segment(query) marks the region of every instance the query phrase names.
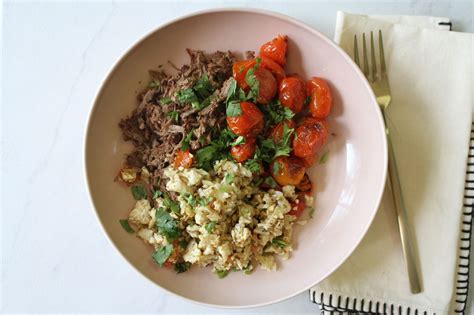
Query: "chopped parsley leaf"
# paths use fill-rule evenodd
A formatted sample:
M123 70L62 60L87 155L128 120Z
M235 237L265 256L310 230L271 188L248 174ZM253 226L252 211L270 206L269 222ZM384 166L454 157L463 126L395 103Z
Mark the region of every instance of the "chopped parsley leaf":
M328 161L329 157L329 151L326 151L320 158L318 163L320 164L324 164Z
M231 146L235 146L243 144L245 144L246 140L245 141L245 137L241 136L238 136L235 141L231 144Z
M199 102L198 98L197 96L193 90L194 89L188 88L186 89L185 89L178 91L176 95L177 99L180 103L190 103L192 104L197 102L198 104Z
M181 150L185 151L189 150L189 144L192 139L192 138L194 134L194 129L192 129L186 136L182 143L182 145Z
M172 99L169 97L165 97L161 99L160 99L159 103L163 105L164 105L168 104L172 102Z
M293 134L294 130L294 129L288 127L286 123L284 123L283 126L283 133L282 140L278 143L276 144L274 158L281 156L288 156L292 149L291 146L291 135Z
M180 214L180 208L179 204L170 199L168 196L165 196L164 200L163 201L164 206L168 208L172 211L177 214Z
M131 191L133 196L135 200L147 199L147 192L146 188L140 185L135 185L131 187Z
M273 126L285 120L288 120L293 118L295 114L292 110L287 107L282 106L280 101L276 100L264 106L259 107L264 113L265 114L267 123L271 126Z
M245 167L249 169L252 173L256 173L260 172L261 166L259 159L253 158L248 160L245 163Z
M226 102L227 103L236 96L235 95L235 94L237 90L237 82L236 80L232 78L231 81L228 91L227 95Z
M275 161L273 164L273 172L275 173L279 173L280 169L281 169L281 165L280 165L279 161Z
M304 106L307 106L311 101L311 96L307 96L305 99L304 104Z
M153 199L157 199L159 197L163 196L163 192L157 189L157 191L156 189L153 193Z
M220 279L224 278L228 275L229 271L225 270L216 270L215 273Z
M179 121L179 112L177 111L171 111L166 114L171 117L171 119L175 121L177 124Z
M255 70L259 67L256 65L247 71L246 75L245 80L250 87L251 98L252 97L255 103L256 102L259 95L260 89L260 83L257 79L255 75Z
M206 170L210 170L212 167L212 162L216 160L218 155L218 150L217 146L211 144L198 150L196 153L197 163L198 161L198 167L203 168Z
M151 88L159 88L161 84L160 83L159 81L153 80L149 83L148 87Z
M205 73L196 83L193 87L193 89L196 93L201 99L204 99L208 97L214 92L214 88L209 80L207 73Z
M277 184L275 180L270 176L269 176L264 179L264 183L268 185L272 188L276 188L277 186Z
M185 272L190 268L192 264L189 262L183 262L179 263L176 263L174 266L174 270L175 270L177 274Z
M133 233L135 232L133 228L130 225L128 219L122 219L120 220L119 221L119 222L122 227L125 231L129 233Z
M170 215L167 211L160 207L156 212L155 216L156 218L156 225L159 232L166 237L167 241L171 242L178 238L181 231L176 220L170 216Z
M163 266L163 265L168 259L172 253L173 251L173 246L170 244L168 244L162 247L161 247L152 254L152 257L153 259L158 265Z
M216 226L217 222L213 221L211 221L211 222L205 225L205 228L208 233L212 233L214 230Z
M231 184L234 180L234 174L230 173L227 173L225 177L225 183L227 184Z
M283 239L280 235L279 237L274 238L272 241L272 243L277 245L281 248L283 248L287 246L288 245Z
M233 100L229 102L228 102L226 110L226 116L229 117L236 117L241 115L242 113L242 109L240 103L241 102L237 100Z

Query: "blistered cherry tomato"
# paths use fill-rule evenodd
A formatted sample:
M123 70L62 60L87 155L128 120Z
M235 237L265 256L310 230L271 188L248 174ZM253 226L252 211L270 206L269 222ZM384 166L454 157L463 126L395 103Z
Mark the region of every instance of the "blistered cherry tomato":
M266 69L270 70L275 77L278 84L283 80L286 76L284 69L277 63L273 60L265 57L260 57L261 59L261 66Z
M272 176L278 184L282 186L291 185L295 186L299 184L303 178L305 173L305 168L303 162L298 158L294 156L280 156L275 159L270 165L270 171Z
M289 214L298 217L300 217L306 208L305 193L298 193L298 197L295 202L291 203L291 208L290 212L287 213Z
M310 180L308 175L306 173L300 183L296 186L297 189L304 192L311 191L312 189L312 183Z
M308 81L306 85L307 93L310 98L309 107L311 114L314 118L323 119L329 116L332 106L332 95L328 84L323 78L314 77Z
M190 152L189 150L184 151L182 150L178 150L174 161L174 167L177 168L181 167L185 168L189 168L192 166L193 162L193 156Z
M259 134L263 130L264 126L264 114L260 111L256 105L250 102L240 102L241 111L242 111L240 115L233 117L227 117L227 124L231 131L238 135L246 137L253 137Z
M280 65L284 67L286 63L287 45L288 47L287 40L287 36L283 36L279 35L279 36L266 43L261 46L260 51L260 56L265 57L272 59Z
M253 67L256 63L255 59L250 59L252 60L248 60L238 61L233 64L233 76L241 88L247 91L249 87L246 81L246 75L249 69Z
M295 156L302 157L306 157L310 156L315 155L318 150L323 146L327 139L328 135L328 127L327 123L323 120L319 120L311 117L308 117L297 127L295 133L296 133L295 137L293 141L293 152Z
M306 168L308 168L312 166L316 161L316 155L310 155L306 157L300 157L303 161Z
M272 128L271 133L271 137L275 143L279 143L282 141L284 133L284 127L286 124L287 128L291 129L295 128L295 124L293 120L286 120L279 123ZM290 143L292 142L294 137L294 132L290 137Z
M243 162L252 157L255 152L256 146L256 138L252 137L246 139L244 144L233 146L230 150L231 154L235 161L239 163Z
M289 108L295 113L299 113L303 109L307 94L306 95L306 91L305 82L300 77L296 76L289 76L282 80L279 85L279 99L282 105Z
M257 67L254 72L255 77L259 84L259 91L257 99L258 103L265 104L269 103L275 96L277 92L277 85L276 80L272 73L268 70L262 67Z

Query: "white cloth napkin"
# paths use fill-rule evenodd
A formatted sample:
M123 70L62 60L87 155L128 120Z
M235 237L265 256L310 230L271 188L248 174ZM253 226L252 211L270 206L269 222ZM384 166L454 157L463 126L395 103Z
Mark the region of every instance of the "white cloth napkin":
M326 305L326 309L362 311L380 313L392 311L397 314L453 314L458 306L455 301L463 212L463 199L473 107L473 34L450 32L449 26L439 25L450 21L445 18L402 16L366 16L338 12L336 25L335 40L348 54L352 56L354 34L383 30L385 54L392 95L388 116L403 193L420 259L423 293L415 295L411 294L401 247L395 212L390 195L385 193L377 215L366 237L348 260L328 278L311 290L311 296L316 303Z

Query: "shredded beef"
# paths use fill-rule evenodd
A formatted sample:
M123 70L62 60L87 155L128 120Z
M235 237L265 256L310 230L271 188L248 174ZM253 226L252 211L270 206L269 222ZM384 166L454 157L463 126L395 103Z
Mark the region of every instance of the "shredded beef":
M127 164L140 168L145 165L152 175L152 184L164 191L165 185L161 179L163 169L173 161L176 151L180 149L186 136L192 131L193 136L189 144L191 151L195 151L211 142L213 132L217 133L225 128L225 106L223 102L227 96L234 58L231 52L224 52L218 51L207 56L203 51L187 49L190 59L190 64L181 66L175 75L171 75L161 69L149 71L153 83L153 88L148 88L138 95L138 104L129 117L121 120L119 124L125 141L131 141L134 145L134 151L127 156ZM176 97L177 92L186 89L192 88L206 73L210 82L215 89L210 105L201 110L194 108L189 104L181 104ZM178 124L169 113L175 111L179 117ZM169 103L162 102L163 98L171 98Z

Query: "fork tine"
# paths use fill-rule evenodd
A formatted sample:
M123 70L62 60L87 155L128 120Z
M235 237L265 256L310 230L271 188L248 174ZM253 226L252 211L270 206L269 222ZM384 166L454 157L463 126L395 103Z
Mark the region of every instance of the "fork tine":
M363 33L363 53L364 66L363 71L366 77L369 75L368 57L367 50L366 40L365 33Z
M371 58L371 72L372 80L375 81L376 79L377 70L375 53L374 42L374 38L372 30L370 33L370 40Z
M381 71L382 75L385 75L386 73L386 67L384 55L383 41L382 36L382 32L383 31L379 30L379 45L380 63Z
M359 66L360 69L360 64L359 55L357 39L357 35L354 35L354 59L355 63Z

